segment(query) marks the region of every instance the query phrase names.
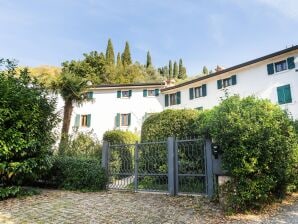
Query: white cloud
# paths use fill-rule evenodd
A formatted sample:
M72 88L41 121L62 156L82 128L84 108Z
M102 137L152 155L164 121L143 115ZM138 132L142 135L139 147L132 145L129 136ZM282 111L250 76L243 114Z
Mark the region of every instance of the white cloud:
M267 6L274 9L283 15L296 21L298 21L298 0L254 0L259 3Z

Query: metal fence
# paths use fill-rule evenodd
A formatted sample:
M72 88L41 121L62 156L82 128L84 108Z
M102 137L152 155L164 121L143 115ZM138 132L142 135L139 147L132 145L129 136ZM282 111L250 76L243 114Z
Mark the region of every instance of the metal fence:
M107 188L112 189L138 191L163 192L173 195L180 194L206 194L210 197L213 193L213 179L210 141L202 139L182 140L176 140L170 136L167 141L145 143L141 143L121 145L110 145L106 142L104 143L102 161L103 166L107 171L109 179Z

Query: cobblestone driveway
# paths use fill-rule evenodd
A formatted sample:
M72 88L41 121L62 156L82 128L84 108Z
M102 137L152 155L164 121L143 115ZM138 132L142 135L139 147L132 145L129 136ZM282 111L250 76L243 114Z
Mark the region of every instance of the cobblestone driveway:
M200 223L279 223L288 223L278 215L273 221L261 219L245 220L226 218L218 207L202 197L171 197L166 195L156 194L116 192L108 192L86 193L52 190L48 190L39 195L18 199L11 199L0 202L0 224L15 223L60 223L151 223L189 223L193 224ZM297 203L288 214L290 219L286 219L296 223L297 213L296 214Z

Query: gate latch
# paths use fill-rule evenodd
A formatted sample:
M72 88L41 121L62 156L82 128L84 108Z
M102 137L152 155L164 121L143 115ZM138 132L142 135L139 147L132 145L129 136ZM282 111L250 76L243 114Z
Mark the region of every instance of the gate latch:
M218 159L218 155L221 154L221 150L219 145L215 143L213 143L211 144L212 154L213 154L215 159Z

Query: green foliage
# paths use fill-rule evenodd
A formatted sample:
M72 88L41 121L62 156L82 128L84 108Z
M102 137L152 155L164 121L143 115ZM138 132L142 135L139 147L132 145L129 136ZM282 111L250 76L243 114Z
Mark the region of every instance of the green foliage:
M29 77L28 69L22 69L17 76L13 65L9 60L6 64L6 70L0 70L0 161L0 185L9 186L15 184L19 185L26 179L36 179L40 173L47 169L50 164L49 160L49 156L52 145L55 141L55 137L52 131L58 122L57 115L55 112L56 99L50 97L46 89L35 80Z
M183 63L182 59L179 59L178 78L183 80L187 78L186 69L183 65Z
M152 66L152 61L151 56L149 50L147 53L146 66L148 68Z
M202 72L204 75L208 75L209 73L209 72L206 66L204 66Z
M94 158L100 160L102 155L102 146L100 142L92 131L86 132L79 132L76 130L73 131L71 135L69 135L67 144L63 146L66 147L61 151L63 151L63 155L73 157Z
M47 182L56 187L69 190L95 191L106 189L107 178L105 172L101 166L100 160L96 159L86 158L81 158L61 156L52 157L52 161L53 165L46 175L42 179Z
M106 51L106 63L110 65L114 65L115 63L115 58L113 46L111 39L110 40L109 38L108 43Z
M169 60L169 68L168 66L169 70L169 76L168 74L169 79L173 78L173 67L172 62L173 61Z
M173 74L173 76L174 78L178 78L178 66L176 60L174 63Z
M139 137L135 134L129 131L113 130L111 131L106 131L103 136L103 140L108 142L113 145L114 144L134 144L137 140L138 142Z
M131 55L130 50L129 44L126 40L124 52L122 54L122 62L124 66L131 65L132 63Z
M193 127L193 123L197 120L200 113L199 111L190 109L185 109L181 110L166 110L160 113L152 115L144 121L142 128L141 137L141 142L147 142L151 141L164 140L168 137L173 136L179 139L189 138L190 137L194 137L196 133Z
M294 153L297 152L297 137L291 122L287 114L277 105L272 104L269 100L263 100L250 97L242 99L238 96L233 96L222 101L220 105L208 112L204 119L199 121L200 125L198 128L200 134L207 132L211 135L212 139L219 144L223 152L223 167L231 175L232 179L226 186L228 194L228 205L230 210L235 211L242 211L253 208L260 208L261 206L285 195L287 188L294 180L298 173L293 171L293 163Z
M22 188L18 186L11 186L9 187L0 187L0 201L8 198L19 197L26 196L30 196L35 195L40 193L40 190L34 189L35 188L31 188L25 187L27 188Z

